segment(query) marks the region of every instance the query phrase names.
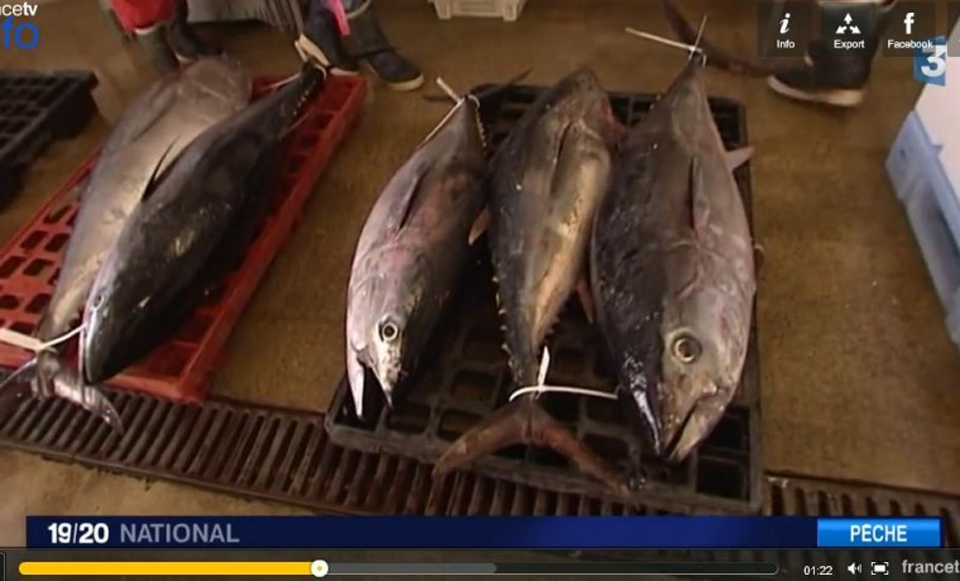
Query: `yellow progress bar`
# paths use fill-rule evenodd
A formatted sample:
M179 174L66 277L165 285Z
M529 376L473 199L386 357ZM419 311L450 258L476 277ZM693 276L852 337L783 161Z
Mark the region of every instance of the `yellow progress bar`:
M19 573L24 576L206 576L283 576L324 577L329 571L326 561L318 561L311 562L22 562L19 566Z

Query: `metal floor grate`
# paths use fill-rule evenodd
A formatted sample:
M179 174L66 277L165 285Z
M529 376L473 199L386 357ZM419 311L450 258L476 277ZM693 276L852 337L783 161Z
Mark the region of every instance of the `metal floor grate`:
M683 509L660 506L631 507L610 498L568 493L460 472L434 482L429 465L397 456L344 449L330 442L323 428L324 414L218 399L202 404L169 402L152 396L112 391L107 392L128 428L121 436L86 412L60 399L25 401L0 423L0 446L128 475L180 482L249 498L273 500L325 513L348 514L471 515L622 515L678 513ZM853 514L906 515L940 515L947 523L946 541L956 547L960 528L960 497L947 496L798 477L779 477L766 480L767 515L834 515Z

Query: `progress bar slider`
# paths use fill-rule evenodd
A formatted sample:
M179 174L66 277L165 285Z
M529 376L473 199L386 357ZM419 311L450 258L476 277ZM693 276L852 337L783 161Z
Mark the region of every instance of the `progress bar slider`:
M321 559L310 562L54 562L33 561L20 563L19 573L23 576L270 576L311 577L369 575L413 576L436 575L555 575L560 576L583 575L701 575L768 576L777 575L780 567L771 563L499 563L339 563L331 565Z

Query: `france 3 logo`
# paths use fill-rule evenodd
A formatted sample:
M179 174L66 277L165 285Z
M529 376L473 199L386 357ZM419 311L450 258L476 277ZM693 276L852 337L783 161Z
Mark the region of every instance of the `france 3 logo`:
M914 60L914 78L921 83L944 86L946 82L947 54L947 39L943 36L939 36L932 39L932 43L923 43L922 47L916 49Z

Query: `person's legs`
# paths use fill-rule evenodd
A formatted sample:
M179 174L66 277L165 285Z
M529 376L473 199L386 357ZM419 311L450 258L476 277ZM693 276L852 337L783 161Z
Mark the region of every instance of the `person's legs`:
M175 12L173 17L168 21L167 34L170 47L182 62L190 62L204 56L213 56L223 53L222 48L216 44L200 37L188 23L188 7L187 0L175 0Z
M186 0L111 0L113 11L125 29L135 35L141 48L159 73L164 74L177 70L180 62L189 62L201 56L219 54L220 48L197 37L187 22L187 9Z
M135 35L139 45L158 72L162 74L170 73L178 68L178 62L166 39L166 28L163 23L173 18L176 10L173 0L111 0L111 6L115 15L125 30Z
M311 60L331 69L332 74L343 75L354 75L359 73L358 59L366 61L379 79L395 90L405 91L418 89L423 83L423 76L417 66L399 54L388 41L371 8L371 0L338 0L321 0L307 0L303 30L295 45L302 58L306 61ZM349 39L341 38L341 25L336 14L341 7L346 20L345 27L349 29ZM353 51L346 49L344 41L349 40L353 47Z
M898 0L858 0L862 2L867 1L877 4L878 16L872 29L863 30L867 50L859 54L847 55L838 52L829 47L826 41L815 41L808 47L808 55L804 63L769 77L768 82L772 90L791 98L843 107L852 107L861 103L871 73L872 63L889 20L889 15Z
M357 57L365 60L378 78L395 91L411 91L420 88L424 82L423 75L417 65L400 55L390 43L376 18L371 5L373 0L347 0L344 5L351 32L350 36L356 47L355 53Z
M295 47L304 61L313 61L329 69L332 74L353 76L359 74L359 67L355 60L349 55L343 45L334 12L329 9L323 0L308 0L301 35L295 43Z

